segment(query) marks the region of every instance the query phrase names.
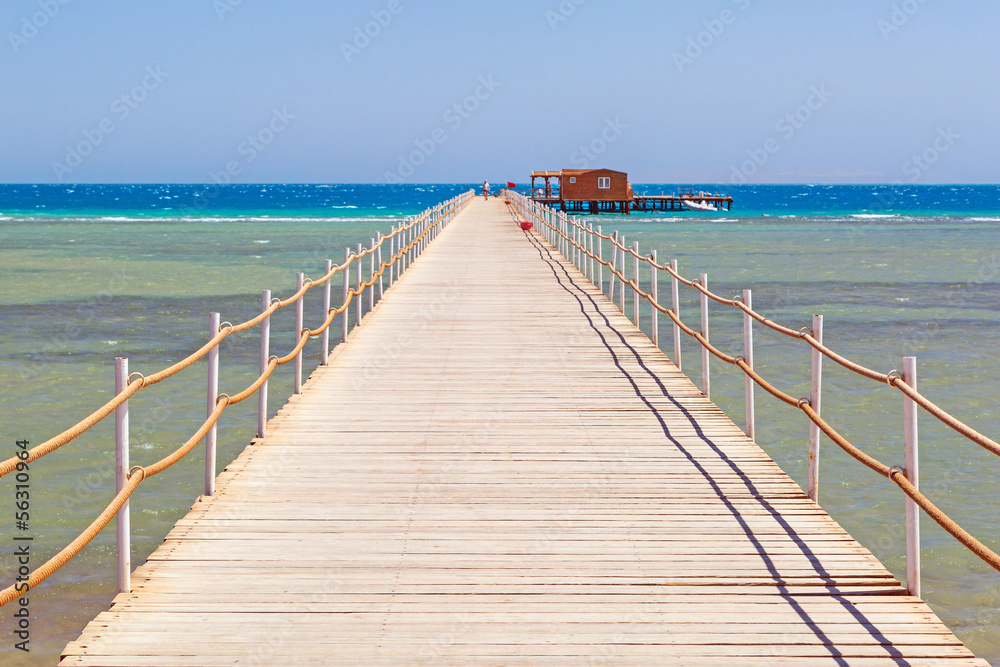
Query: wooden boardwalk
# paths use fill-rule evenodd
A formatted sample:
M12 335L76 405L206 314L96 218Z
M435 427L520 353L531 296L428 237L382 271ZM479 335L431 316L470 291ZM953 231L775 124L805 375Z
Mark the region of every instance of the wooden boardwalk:
M133 593L118 596L65 651L63 665L368 665L372 664L703 665L987 665L973 656L921 600L910 597L891 574L827 515L570 265L514 225L503 204L479 200L446 229L354 334L270 423L267 440L253 443L219 478L217 496L200 500L133 577Z

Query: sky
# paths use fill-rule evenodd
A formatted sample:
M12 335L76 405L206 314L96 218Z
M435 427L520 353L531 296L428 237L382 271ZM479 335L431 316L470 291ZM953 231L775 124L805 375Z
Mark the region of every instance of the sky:
M0 183L436 183L526 180L532 170L596 167L627 171L635 183L1000 183L1000 76L1000 4L994 0L618 0L509 0L505 2L406 0L159 0L4 0L0 9L0 83Z

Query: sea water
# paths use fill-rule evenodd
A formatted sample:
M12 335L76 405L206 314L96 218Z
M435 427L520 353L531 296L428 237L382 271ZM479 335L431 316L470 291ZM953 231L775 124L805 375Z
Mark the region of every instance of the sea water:
M324 263L420 211L472 187L465 185L379 186L42 186L0 186L0 459L15 454L15 440L43 441L78 421L112 396L114 357L128 356L132 371L153 372L185 356L207 340L210 311L236 323L257 313L263 288L285 297L294 291L295 272L318 276ZM583 217L666 261L675 257L688 278L708 272L711 289L729 297L751 287L756 309L795 329L810 325L812 314L824 314L826 343L860 363L884 372L901 367L903 356L918 356L921 392L995 440L1000 434L996 389L1000 374L1000 188L989 186L690 186L683 189L733 194L732 212ZM101 511L113 495L113 424L110 420L31 467L33 568L68 543ZM110 526L82 554L31 593L31 654L13 650L11 614L0 614L3 664L50 664L94 615L106 609L115 592L114 530ZM922 520L924 596L946 623L980 656L1000 664L1000 577L931 521ZM923 414L920 427L922 488L933 501L989 546L999 550L1000 460ZM901 579L905 576L902 496L897 488L824 441L821 457L821 505ZM823 416L850 440L892 466L903 464L901 394L827 363L824 370ZM190 436L204 417L204 363L130 400L132 459L137 463L157 460ZM152 552L202 491L203 463L197 454L144 484L132 502L133 567ZM808 425L801 414L757 391L757 442L801 485L806 480ZM809 348L802 343L757 327L756 367L780 388L799 397L809 393ZM222 346L220 392L241 391L257 374L257 340L251 333L228 340ZM237 456L255 432L256 402L250 400L228 410L219 428L219 468ZM738 424L743 425L743 378L726 364L712 362L712 397ZM731 354L742 354L742 318L736 311L712 304L712 341ZM15 577L13 509L0 520L0 573L6 586ZM293 313L281 311L272 320L272 351L292 346ZM281 406L291 390L290 372L279 371L271 381L270 414ZM700 382L700 353L685 340L681 362L693 380ZM687 323L698 323L698 295L686 289L680 310ZM321 317L321 301L310 293L306 302L307 326ZM673 355L670 322L660 317L660 344ZM674 194L677 185L636 185L636 192ZM14 506L12 479L0 480L0 502ZM639 315L648 334L651 320L647 307Z

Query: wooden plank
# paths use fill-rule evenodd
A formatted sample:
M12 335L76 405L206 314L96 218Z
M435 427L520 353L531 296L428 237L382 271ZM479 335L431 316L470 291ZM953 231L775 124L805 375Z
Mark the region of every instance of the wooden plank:
M501 202L476 200L428 249L330 359L268 424L268 439L254 442L218 477L216 496L200 499L133 576L133 592L118 596L66 649L62 665L433 664L660 664L875 665L922 664L981 665L922 600L909 596L892 574L805 494L582 276L536 237L519 231Z

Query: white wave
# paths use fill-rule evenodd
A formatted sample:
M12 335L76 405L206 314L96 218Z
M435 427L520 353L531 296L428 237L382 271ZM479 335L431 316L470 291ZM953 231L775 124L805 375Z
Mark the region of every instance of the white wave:
M976 222L1000 222L1000 217L972 217L968 220Z
M258 244L268 244L272 242L269 240L255 240L254 242Z
M851 217L857 219L888 219L900 217L896 214L855 214L850 216Z
M272 217L266 216L228 217L204 216L196 217L192 216L165 216L159 217L130 218L130 220L151 221L172 221L214 223L279 222L336 223L380 223L397 221L405 216L379 216L363 217L359 216L341 217L279 216Z

